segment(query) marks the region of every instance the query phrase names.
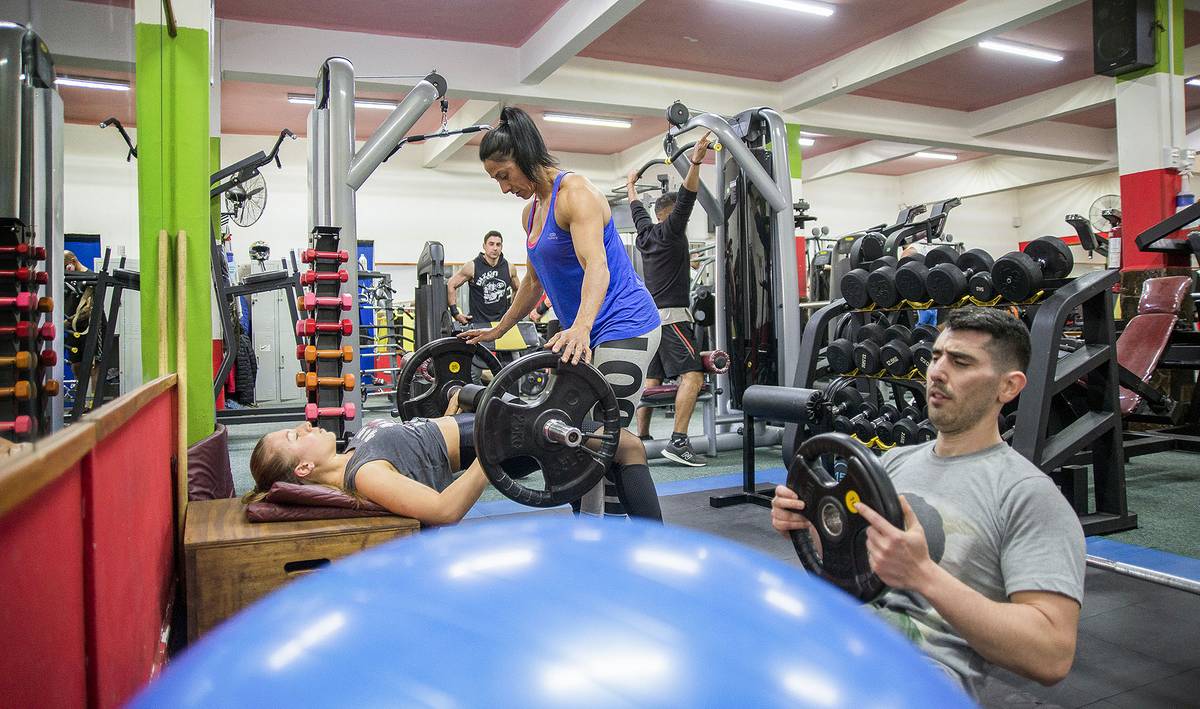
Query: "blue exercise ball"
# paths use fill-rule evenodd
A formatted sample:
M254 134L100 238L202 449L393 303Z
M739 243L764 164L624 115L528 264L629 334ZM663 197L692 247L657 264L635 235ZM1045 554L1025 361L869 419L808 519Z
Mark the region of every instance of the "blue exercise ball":
M567 518L525 518L428 531L365 551L284 587L217 628L179 658L132 702L134 707L404 706L499 707L651 705L689 706L936 707L971 706L967 697L904 638L831 586L787 564L735 543L683 528L628 521L591 521Z

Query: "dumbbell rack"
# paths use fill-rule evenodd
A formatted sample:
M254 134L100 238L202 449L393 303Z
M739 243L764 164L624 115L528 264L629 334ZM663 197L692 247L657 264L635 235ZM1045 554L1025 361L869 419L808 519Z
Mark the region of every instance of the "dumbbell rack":
M61 383L48 377L49 372L59 357L53 347L56 329L50 314L43 320L43 314L53 313L53 301L41 293L48 280L45 270L39 271L36 267L47 258L45 247L35 245L34 234L19 219L0 220L0 270L6 273L0 277L0 326L0 361L5 362L0 367L0 436L13 441L32 440L51 430L49 397L59 394Z
M348 348L349 359L341 354L347 352L349 336L339 329L349 314L342 303L353 302L354 294L343 294L348 281L338 278L319 278L320 274L332 276L344 272L349 255L339 251L340 228L319 226L312 230L303 260L310 268L299 273L302 295L296 304L304 311L297 325L297 333L301 340L297 347L297 355L301 362L301 371L297 377L297 385L307 389L306 418L315 426L332 432L343 442L347 437L346 421L356 416L356 402L346 401L346 388L337 381L346 381L343 366L357 355L357 348ZM317 411L342 409L340 415L327 416L317 415ZM318 275L319 279L306 282L306 274ZM317 386L309 386L313 374L318 380ZM309 325L319 328L311 332L305 328Z
M1047 281L1042 296L1032 303L993 302L990 306L1008 308L1016 304L1033 312L1030 330L1032 351L1027 384L1018 401L1017 418L1021 423L1012 435L1011 446L1054 479L1080 517L1086 534L1103 534L1137 527L1137 515L1128 511L1126 495L1113 309L1114 305L1112 287L1119 282L1119 270L1094 271L1078 278ZM818 373L818 361L834 320L846 313L891 312L913 309L905 304L888 310L852 311L844 299L833 302L814 313L804 329L798 366L791 383L793 387L813 387ZM1049 436L1052 398L1080 380L1085 380L1089 411ZM1083 345L1063 358L1058 356L1066 319L1079 307L1083 313ZM1067 464L1074 458L1090 461L1095 492L1095 506L1090 506L1086 469ZM908 381L854 374L855 378L889 381ZM785 437L785 448L796 445ZM971 304L967 298L957 307Z

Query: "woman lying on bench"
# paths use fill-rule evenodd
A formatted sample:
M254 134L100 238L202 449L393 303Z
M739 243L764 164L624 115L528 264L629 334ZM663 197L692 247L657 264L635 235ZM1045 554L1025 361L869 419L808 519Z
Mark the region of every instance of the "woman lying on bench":
M266 434L256 445L249 463L256 488L246 496L247 503L262 498L275 482L321 484L362 496L398 515L412 517L425 524L454 524L462 519L489 483L475 454L473 434L474 414L460 413L435 419L389 420L369 420L350 442L345 453L336 453L336 435L307 423ZM609 477L616 483L620 500L630 516L661 520L661 510L640 441L628 431L623 430ZM508 464L510 474L517 478L539 468L536 462L528 461L523 472Z

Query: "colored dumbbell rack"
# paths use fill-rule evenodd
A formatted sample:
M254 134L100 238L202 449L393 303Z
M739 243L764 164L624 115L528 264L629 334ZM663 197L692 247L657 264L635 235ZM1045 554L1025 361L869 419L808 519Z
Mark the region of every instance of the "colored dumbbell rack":
M56 329L52 321L53 303L47 294L46 249L34 244L34 233L18 220L8 219L0 223L0 436L16 441L31 440L50 430L50 410L48 398L59 393L61 383L48 377L48 372L57 363L58 355L54 348Z
M315 426L331 431L341 440L347 435L346 422L358 415L353 401L347 401L346 392L354 389L353 374L343 373L343 367L353 359L353 350L347 346L352 329L345 313L352 308L352 294L342 292L347 279L345 269L354 265L348 263L348 254L339 250L340 229L335 227L316 227L311 234L302 261L310 267L300 273L300 283L305 292L298 302L301 318L297 325L297 334L303 339L296 352L301 364L301 372L297 377L297 385L306 389L308 402L305 408L305 417Z

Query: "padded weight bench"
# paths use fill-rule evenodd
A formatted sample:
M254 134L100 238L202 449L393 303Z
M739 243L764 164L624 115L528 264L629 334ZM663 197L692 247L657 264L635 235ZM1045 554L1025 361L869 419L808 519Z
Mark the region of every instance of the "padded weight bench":
M728 354L721 350L702 351L700 356L703 368L703 383L697 397L697 404L702 405L704 420L704 430L708 443L707 456L714 456L718 455L716 426L717 398L720 390L717 384L716 375L728 373L730 361ZM674 405L679 384L663 384L644 388L638 408L660 408Z
M1138 314L1128 322L1117 341L1117 358L1120 369L1120 410L1123 417L1136 416L1135 412L1142 403L1159 418L1174 405L1169 398L1148 384L1174 331L1182 304L1190 292L1191 279L1185 276L1150 278L1144 282L1138 306Z

